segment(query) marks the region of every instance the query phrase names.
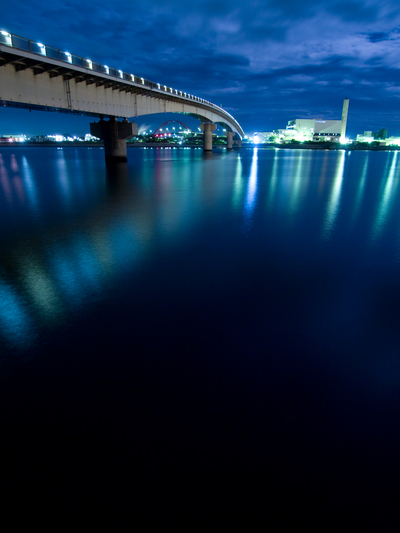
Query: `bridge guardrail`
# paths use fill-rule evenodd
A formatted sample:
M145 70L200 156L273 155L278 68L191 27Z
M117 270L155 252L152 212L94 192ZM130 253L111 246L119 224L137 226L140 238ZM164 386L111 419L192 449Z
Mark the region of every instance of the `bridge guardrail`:
M94 62L92 60L71 54L67 52L15 35L0 29L0 43L9 47L33 53L43 57L47 57L64 62L68 64L80 67L115 78L136 83L153 89L157 89L171 94L197 102L202 103L219 110L230 117L235 122L235 118L222 108L208 101L185 92L174 89L129 73Z

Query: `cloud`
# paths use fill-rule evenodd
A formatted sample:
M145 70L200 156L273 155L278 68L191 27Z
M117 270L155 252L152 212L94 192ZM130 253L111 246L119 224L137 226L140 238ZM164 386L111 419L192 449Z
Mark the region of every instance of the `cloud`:
M389 39L389 34L385 32L375 32L368 35L367 34L367 38L369 41L374 43L384 41Z
M32 4L16 0L2 7L2 23L7 30L97 61L212 100L216 97L223 107L233 109L245 128L259 129L284 127L286 120L301 115L340 115L341 102L346 95L351 98L349 128L363 128L366 112L369 120L379 120L379 112L395 129L395 114L386 111L398 105L396 86L400 67L400 11L397 0L363 0L328 0L323 3L316 0L249 0L245 3L238 0L202 0L192 3L182 0L151 0L121 0L117 4L102 0L89 4L76 0L54 0L49 4L39 0ZM376 125L371 124L365 129L376 129Z

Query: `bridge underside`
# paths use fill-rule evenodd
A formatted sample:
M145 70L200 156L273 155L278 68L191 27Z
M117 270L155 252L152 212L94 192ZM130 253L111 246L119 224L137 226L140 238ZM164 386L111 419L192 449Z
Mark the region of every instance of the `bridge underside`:
M63 107L54 107L37 104L0 100L0 107L7 107L31 110L40 111L55 112L67 114L73 114L79 116L85 116L97 118L108 118L112 116L118 117L121 115L111 115L107 113L102 113L78 110L76 109L71 109ZM144 116L152 114L164 113L169 112L177 114L184 114L200 121L201 122L213 122L219 124L228 131L232 131L236 133L230 124L219 117L213 121L205 113L199 114L181 111L161 111L157 110L155 111L138 113L134 116L122 117L125 118L134 118L140 116Z

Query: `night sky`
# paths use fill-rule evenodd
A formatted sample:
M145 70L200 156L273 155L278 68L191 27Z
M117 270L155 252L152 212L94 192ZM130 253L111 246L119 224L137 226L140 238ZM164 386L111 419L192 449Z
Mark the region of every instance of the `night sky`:
M246 133L284 128L290 119L320 117L340 120L343 99L349 97L350 103L347 134L352 137L366 130L388 129L390 135L400 135L400 55L400 8L397 0L328 0L323 3L318 0L198 0L192 3L185 0L121 0L116 3L105 0L97 0L86 4L80 0L54 0L50 3L41 0L31 3L20 0L2 4L0 28L10 32L176 88L207 99L225 108L240 122ZM91 119L50 113L1 109L0 134L87 133ZM158 126L171 115L139 117L138 122L145 128Z

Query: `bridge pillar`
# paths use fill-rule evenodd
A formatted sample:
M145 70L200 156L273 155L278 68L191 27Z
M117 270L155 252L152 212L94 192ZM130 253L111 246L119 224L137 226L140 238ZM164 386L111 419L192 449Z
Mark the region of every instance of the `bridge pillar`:
M230 150L233 148L233 138L235 134L234 132L228 132L226 133L227 141L227 149Z
M203 143L203 150L206 151L212 151L212 132L217 128L216 124L210 123L204 123L200 124L200 129L204 132Z
M110 117L109 121L100 120L100 122L90 123L90 130L92 135L97 137L104 141L105 158L106 162L127 162L127 151L126 140L137 134L138 128L136 123L129 123L125 118L123 122L116 121L116 117Z

